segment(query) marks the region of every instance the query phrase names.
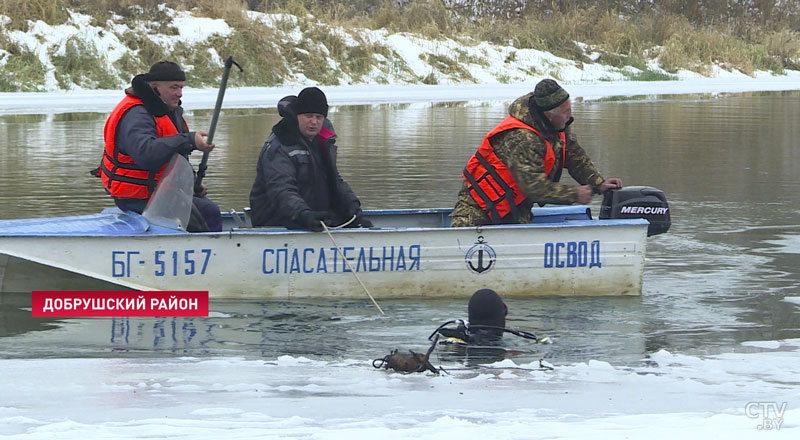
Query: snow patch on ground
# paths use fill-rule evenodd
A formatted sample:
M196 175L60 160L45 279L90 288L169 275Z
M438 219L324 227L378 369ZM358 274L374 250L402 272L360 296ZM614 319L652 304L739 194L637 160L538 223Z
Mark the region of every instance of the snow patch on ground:
M337 105L362 105L409 104L428 106L438 102L462 102L483 105L487 102L509 102L533 90L536 81L509 84L402 85L372 85L328 86L322 87L334 112ZM755 91L769 91L800 90L800 72L792 72L784 77L764 76L756 78L698 78L687 80L646 82L628 81L565 85L573 101L602 99L610 97L624 97L690 94L716 95L724 93L737 93ZM110 112L122 97L122 91L93 90L77 90L40 93L0 93L0 114L48 114L78 112ZM279 99L290 94L297 94L304 86L291 85L279 87L257 87L229 88L226 92L222 110L232 108L275 108ZM186 110L213 109L218 93L217 89L198 89L187 87L184 91L183 106Z
M391 59L376 52L372 58L378 61L364 77L351 77L352 72L339 71L340 84L394 84L425 83L441 85L534 83L543 78L552 77L565 84L593 84L624 81L642 72L634 67L621 68L591 63L578 63L542 51L461 39L446 38L430 40L406 33L389 34L386 30L355 29L330 26L312 17L296 17L283 14L269 14L247 11L248 17L267 26L286 42L303 43L319 49L321 53L328 54L326 62L334 70L341 69L340 63L333 59L322 41L315 41L303 33L306 28L325 29L342 38L346 46L352 48L365 42L382 46L391 54ZM137 22L132 29L119 17L112 17L102 28L92 24L92 17L71 11L68 23L52 26L40 21L30 23L29 32L6 31L9 40L36 54L48 73L44 91L57 91L59 86L53 74L52 56L62 53L69 39L78 39L95 47L107 70L116 78L121 74L114 62L126 55L137 56L119 40L130 32L148 38L169 52L179 45L195 45L207 42L211 37L229 37L235 31L223 20L197 16L163 6L162 11L172 18L171 29L177 30L175 34L154 32L158 27L155 23ZM711 67L709 77L718 79L751 78L740 72L726 70L717 65ZM293 72L287 80L285 86L316 85L300 72ZM692 80L704 78L701 74L689 71L680 71L671 75L680 80ZM598 60L600 55L596 48L578 42L590 59ZM656 57L647 62L649 71L668 75L659 65ZM222 68L223 57L211 49L212 60ZM773 76L767 72L756 72L755 78ZM187 83L191 85L191 66L184 66L189 74ZM7 63L7 54L0 53L0 63ZM650 53L658 54L655 47ZM296 46L295 51L305 50Z

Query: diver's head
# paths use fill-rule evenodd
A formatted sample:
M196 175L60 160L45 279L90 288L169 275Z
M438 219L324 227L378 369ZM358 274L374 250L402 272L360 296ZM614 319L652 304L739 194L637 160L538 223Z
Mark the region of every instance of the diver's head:
M502 328L505 327L505 318L507 314L507 306L496 292L490 289L480 289L473 294L469 301L468 310L468 318L470 326L479 325L490 326Z

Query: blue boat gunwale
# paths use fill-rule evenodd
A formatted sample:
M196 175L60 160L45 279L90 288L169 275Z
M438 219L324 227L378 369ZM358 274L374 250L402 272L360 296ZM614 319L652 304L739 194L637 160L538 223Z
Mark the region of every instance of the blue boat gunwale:
M227 236L309 234L307 230L289 230L282 228L235 228L218 232L194 233L152 225L144 217L135 213L125 213L110 207L100 213L78 216L9 220L0 220L0 237L51 237L56 236L83 237L95 237L100 236L117 237L170 236ZM457 231L480 229L484 230L501 229L523 229L605 227L626 226L646 226L650 223L644 219L607 219L601 220L591 219L589 208L581 205L533 208L534 217L538 222L527 224L512 224L475 226L452 228L448 225L428 227L424 226L401 226L349 229L331 229L331 233L368 233L413 232L450 230ZM429 208L425 209L405 209L365 210L365 216L374 217L396 215L447 215L453 210L449 208ZM72 230L66 229L50 232L37 231L39 225L52 224L55 229L69 222L84 225L94 223L95 230ZM17 231L11 232L3 230L4 223L18 225ZM230 218L234 215L244 216L240 211L235 213L223 213L223 217ZM32 230L26 231L26 223Z
M609 219L607 220L568 220L563 222L495 225L456 227L443 226L439 227L385 227L377 228L329 229L332 234L345 233L355 233L359 234L368 233L424 232L429 231L440 231L445 230L460 231L480 229L482 230L503 229L552 229L598 227L642 226L647 227L650 223L644 219ZM308 234L313 232L305 230L296 230L261 228L244 228L231 231L196 233L191 235L266 235Z

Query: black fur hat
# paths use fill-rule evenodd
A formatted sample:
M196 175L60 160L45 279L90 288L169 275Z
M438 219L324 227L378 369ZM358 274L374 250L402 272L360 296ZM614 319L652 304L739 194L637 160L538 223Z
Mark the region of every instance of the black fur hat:
M293 103L294 113L297 115L307 113L313 113L320 114L327 117L329 107L327 101L325 94L317 87L309 87L302 90L297 97L297 100Z
M186 77L185 73L178 64L170 61L160 61L152 65L146 76L147 81L185 81Z

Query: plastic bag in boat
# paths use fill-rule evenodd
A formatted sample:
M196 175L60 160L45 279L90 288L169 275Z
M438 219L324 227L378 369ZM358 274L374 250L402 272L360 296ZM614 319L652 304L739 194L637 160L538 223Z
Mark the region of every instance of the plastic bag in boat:
M191 214L193 197L194 174L190 162L183 156L177 153L170 161L144 211L143 215L151 224L173 229L186 230Z

